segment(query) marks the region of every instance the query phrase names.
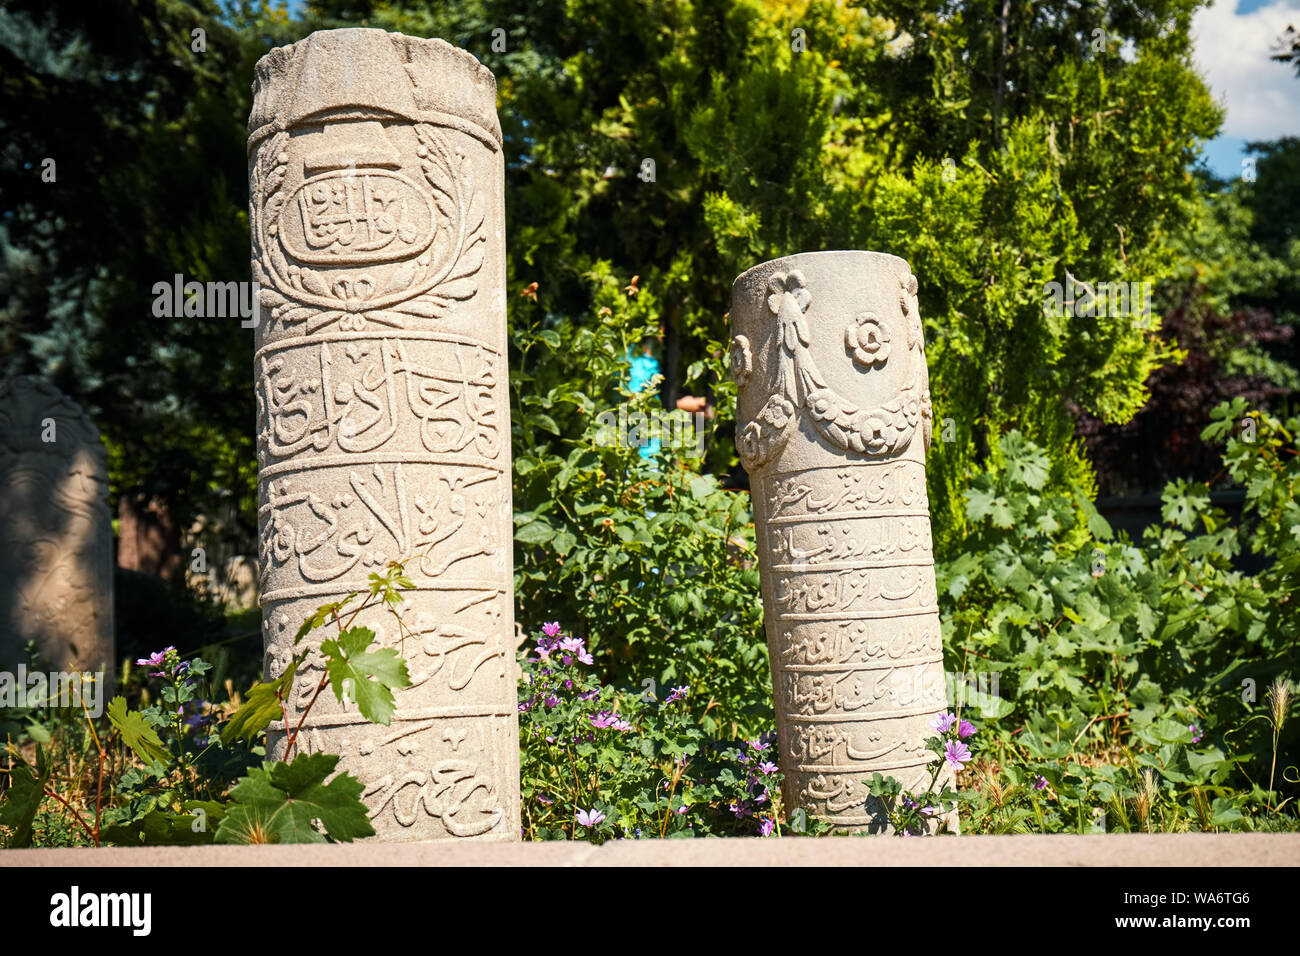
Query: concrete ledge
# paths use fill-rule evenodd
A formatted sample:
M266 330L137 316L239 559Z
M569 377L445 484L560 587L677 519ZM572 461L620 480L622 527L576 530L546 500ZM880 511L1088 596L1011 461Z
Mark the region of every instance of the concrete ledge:
M308 866L312 867L401 866L657 866L730 866L753 867L790 866L1054 866L1093 867L1102 866L1259 867L1300 865L1300 834L1162 834L977 836L918 839L875 837L844 838L718 839L612 841L598 847L583 843L456 843L178 847L23 850L0 850L0 867L135 867Z

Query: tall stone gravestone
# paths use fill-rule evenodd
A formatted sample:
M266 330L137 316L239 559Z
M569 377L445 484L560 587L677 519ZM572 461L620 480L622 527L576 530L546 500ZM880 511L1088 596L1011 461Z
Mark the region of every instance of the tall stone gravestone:
M21 377L0 385L0 669L11 674L27 662L27 644L34 643L40 666L65 673L104 673L105 686L96 696L101 700L111 682L114 661L112 532L105 453L94 425L77 404L48 383Z
M357 619L405 657L413 685L399 693L392 726L373 725L326 693L313 708L305 725L304 748L341 754L340 767L361 779L378 840L405 841L458 837L519 839L517 708L513 653L511 462L507 385L503 163L493 75L472 56L446 43L365 29L322 31L266 55L257 63L249 143L252 261L263 310L256 332L261 603L270 677L284 672L298 626L317 606L366 587L368 575L401 558L416 586L403 604L406 639L386 611ZM295 721L315 689L323 664L316 650L303 669L289 715ZM283 727L272 725L271 750L283 753Z
M863 781L878 771L913 789L928 781L930 722L946 703L925 471L932 417L916 279L904 260L875 252L837 251L795 255L761 264L740 275L733 286L731 368L739 389L737 447L751 481L786 803L848 830L874 829L880 817L869 809Z

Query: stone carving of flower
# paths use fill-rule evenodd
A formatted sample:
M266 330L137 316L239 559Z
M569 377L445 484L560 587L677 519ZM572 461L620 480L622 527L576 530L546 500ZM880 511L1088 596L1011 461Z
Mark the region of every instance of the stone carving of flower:
M738 335L732 339L730 350L730 365L733 378L739 387L743 388L752 372L753 366L752 354L749 341L745 335Z
M877 455L884 454L889 448L890 440L893 436L893 428L891 423L875 414L863 413L856 423L856 430L862 439L863 451L871 455Z
M794 404L781 395L772 395L754 420L744 427L738 437L739 450L748 467L760 467L777 451L784 440L786 426L794 418Z
M911 396L905 400L902 407L902 411L907 427L914 428L919 420L922 413L922 407L921 402L916 396Z
M880 368L887 362L890 352L890 335L888 329L873 312L864 312L856 316L854 322L847 327L845 334L846 349L852 351L855 363L868 368Z
M760 457L760 442L762 435L761 427L758 422L750 422L742 431L739 437L740 452L746 460L754 460Z
M900 278L900 292L899 301L902 312L906 315L910 312L910 300L916 296L919 288L918 281L915 276L909 273L905 278Z
M807 311L811 301L811 295L807 290L803 273L797 269L788 273L780 272L774 273L769 281L767 304L772 314L779 314L782 298L787 294L793 297L801 313Z
M773 396L766 407L765 419L776 429L783 429L794 414L794 406L790 401L782 396Z

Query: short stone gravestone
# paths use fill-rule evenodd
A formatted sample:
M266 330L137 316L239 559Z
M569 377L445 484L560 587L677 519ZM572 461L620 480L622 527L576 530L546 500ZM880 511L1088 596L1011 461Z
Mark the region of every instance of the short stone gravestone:
M928 782L930 721L947 703L924 467L932 419L916 280L905 261L879 252L839 251L795 255L757 265L735 279L731 309L731 369L739 388L737 445L751 482L786 802L845 830L876 829L880 817L868 809L864 781L878 771L912 789Z
M466 837L517 841L520 833L512 578L512 499L506 337L503 163L494 76L471 55L444 42L364 29L322 31L266 55L257 63L249 143L252 261L263 310L256 332L261 603L270 677L284 672L299 625L316 607L366 587L368 576L399 558L416 585L404 601L406 639L386 612L377 609L356 619L405 656L413 686L399 692L392 726L373 725L325 693L305 724L304 749L341 754L339 767L361 779L378 840L397 841ZM289 714L295 722L318 683L323 663L317 650L305 664ZM273 724L268 747L283 753L284 728Z
M108 486L105 450L93 423L78 405L52 385L21 376L0 386L0 671L15 675L20 665L26 670L28 644L33 642L39 666L68 675L104 672L104 692L111 685L114 659L112 524L107 502ZM76 706L76 698L62 702Z

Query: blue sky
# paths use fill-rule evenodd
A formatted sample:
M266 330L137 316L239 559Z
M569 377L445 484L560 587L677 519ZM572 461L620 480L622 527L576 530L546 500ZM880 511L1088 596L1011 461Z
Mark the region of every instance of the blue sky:
M1195 59L1215 98L1228 109L1220 136L1206 146L1206 162L1220 177L1231 178L1241 175L1245 143L1252 140L1271 140L1287 135L1300 136L1300 80L1291 66L1268 59L1272 48L1288 24L1300 29L1300 0L1221 0L1197 13L1193 26Z

